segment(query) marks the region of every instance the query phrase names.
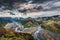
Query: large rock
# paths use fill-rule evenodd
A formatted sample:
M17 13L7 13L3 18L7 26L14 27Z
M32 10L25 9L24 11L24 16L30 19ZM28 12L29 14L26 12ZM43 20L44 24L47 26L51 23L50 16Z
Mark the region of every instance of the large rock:
M4 28L6 28L19 32L23 31L24 27L21 25L15 22L11 23L6 24Z

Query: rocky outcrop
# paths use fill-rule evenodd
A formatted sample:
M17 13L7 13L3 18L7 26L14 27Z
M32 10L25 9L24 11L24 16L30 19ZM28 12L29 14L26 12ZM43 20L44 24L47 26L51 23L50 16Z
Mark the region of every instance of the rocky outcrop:
M4 28L7 28L13 30L17 32L23 31L24 27L23 26L18 24L17 22L12 22L14 23L10 23L6 24Z

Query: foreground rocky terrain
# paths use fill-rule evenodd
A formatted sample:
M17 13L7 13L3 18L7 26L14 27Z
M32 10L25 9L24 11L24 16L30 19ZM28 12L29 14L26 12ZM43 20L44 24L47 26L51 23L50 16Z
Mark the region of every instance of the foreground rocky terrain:
M56 16L45 17L31 18L32 17L26 18L16 18L2 17L0 19L0 39L3 40L14 40L12 39L17 40L60 40L60 18L57 14Z
M14 40L12 39L17 40L60 40L60 34L57 34L48 30L40 28L42 27L40 26L39 26L35 28L29 28L24 30L26 31L22 32L17 32L13 30L6 28L0 27L0 39L3 40Z
M25 33L19 33L9 29L6 29L2 27L0 27L0 40L34 40L34 39L31 34Z

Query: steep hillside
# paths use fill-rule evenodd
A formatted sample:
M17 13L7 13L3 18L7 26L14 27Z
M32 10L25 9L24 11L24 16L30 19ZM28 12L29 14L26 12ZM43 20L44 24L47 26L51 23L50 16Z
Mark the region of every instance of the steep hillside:
M42 28L49 30L58 34L60 34L60 19L59 19L53 18L55 19L52 19L45 21L42 22Z
M0 39L3 40L14 40L12 39L17 40L34 40L34 39L31 34L25 33L19 33L9 29L6 29L2 27L0 27Z

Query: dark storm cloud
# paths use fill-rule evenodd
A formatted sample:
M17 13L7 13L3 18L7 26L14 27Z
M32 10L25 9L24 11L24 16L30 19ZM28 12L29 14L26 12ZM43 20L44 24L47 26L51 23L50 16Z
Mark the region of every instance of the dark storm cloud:
M48 15L49 16L49 15L53 15L56 14L57 15L58 14L58 15L60 14L60 1L59 0L0 0L0 11L1 12L0 15L2 15L3 17L4 12L9 15L6 15L8 17L10 15L11 16L13 17L17 15L19 16L21 16L22 13L25 14L27 13L27 16L25 16L25 17L32 17L37 15L38 16L39 15L45 16L46 15L47 16ZM29 11L31 12L29 13ZM32 11L34 11L33 13ZM22 5L22 8L21 5ZM28 11L28 12L25 11ZM38 14L35 14L38 13ZM14 15L14 16L11 15ZM38 11L37 10L38 10ZM37 12L36 11L37 11ZM5 16L5 15L4 15ZM24 16L23 17L24 17Z
M32 1L32 3L42 3L48 1L53 1L51 0L0 0L0 4L8 3L9 4L13 4L13 2L18 2L23 3L27 2Z
M28 2L25 0L0 0L0 7L3 6L7 7L4 9L12 9L15 1L16 4L16 2L23 3Z
M40 10L41 12L41 10L44 11L49 11L56 10L60 10L60 0L30 0L27 2L31 1L32 5L34 2L36 4L37 2L40 6L39 6L35 8ZM42 5L40 5L40 4L41 4Z
M41 11L49 11L56 10L60 10L60 1L58 0L0 0L0 10L7 10L5 9L9 10L13 10L11 9L15 10L15 8L18 9L20 8L14 7L18 5L16 5L14 6L15 3L19 3L20 4L24 3L29 4L30 3L31 4L37 4L37 3L39 4L32 9L35 9ZM18 11L27 12L25 11L30 9L25 9L21 10L21 9ZM33 6L35 5L31 5ZM39 5L39 6L38 7L38 5Z
M34 4L35 3L43 3L47 1L53 1L51 0L32 0Z

